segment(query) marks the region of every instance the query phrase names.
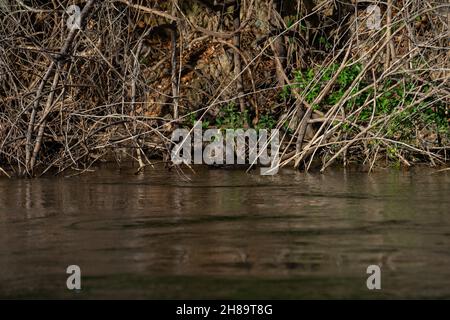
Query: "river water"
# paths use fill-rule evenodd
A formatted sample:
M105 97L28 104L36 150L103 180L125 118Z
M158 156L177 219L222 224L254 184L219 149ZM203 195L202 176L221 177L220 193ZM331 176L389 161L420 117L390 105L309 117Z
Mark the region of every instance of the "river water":
M33 180L16 180L0 179L0 298L174 298L189 299L358 298L450 298L450 171L437 173L429 169L418 169L409 171L383 170L373 173L344 170L331 170L324 174L308 174L285 170L272 177L260 176L255 172L197 169L196 174L185 172L190 180L183 179L175 172L163 168L149 169L143 175L134 175L132 168L102 168L93 173L67 178L46 177ZM66 267L77 264L81 269L81 290L69 291L66 286ZM380 265L382 290L367 290L368 265Z

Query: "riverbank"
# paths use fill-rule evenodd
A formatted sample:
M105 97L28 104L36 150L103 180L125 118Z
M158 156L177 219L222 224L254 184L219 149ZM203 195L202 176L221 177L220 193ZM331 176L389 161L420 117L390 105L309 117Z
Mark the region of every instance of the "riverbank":
M206 171L217 171L226 173L229 172L239 172L243 174L254 175L261 175L261 166L257 165L251 166L247 164L243 165L187 165L175 166L171 161L166 162L162 159L149 159L151 163L143 168L132 158L122 156L118 162L118 158L95 162L90 166L86 168L70 168L63 172L60 172L54 168L37 177L46 179L59 178L66 178L82 176L95 176L100 172L107 170L116 172L117 176L126 175L139 175L152 174L156 171L164 171L168 173L176 173L181 181L185 181L187 175L200 173ZM336 171L371 175L386 172L412 173L425 172L432 175L450 172L449 164L445 164L438 166L432 166L427 162L419 162L409 166L402 165L398 163L393 163L386 159L383 163L377 162L377 165L352 163L343 166L342 164L335 164L331 166L325 171L321 171L322 162L313 162L308 171L296 169L293 165L281 167L274 175L282 174L294 176L298 174L324 174L328 171L334 172ZM19 175L11 167L5 166L0 170L0 179L22 179L23 177Z
M221 10L209 1L160 1L146 0L139 7L129 1L98 2L88 1L80 7L80 30L67 23L71 21L55 3L43 4L34 9L15 2L5 2L0 13L0 34L4 34L0 54L0 168L12 168L15 176L36 177L54 171L64 174L68 170L87 170L98 162L120 157L132 158L142 168L150 167L153 159L161 159L169 164L174 144L171 137L176 129L191 129L200 120L204 129L280 130L280 167L288 166L307 171L319 165L321 172L333 165L344 166L351 165L408 167L425 162L432 166L448 165L450 142L450 117L448 15L437 2L425 7L418 3L395 0L369 7L366 3L346 1L289 1L284 6L278 1L240 1L224 3ZM71 5L71 1L61 1L62 7Z

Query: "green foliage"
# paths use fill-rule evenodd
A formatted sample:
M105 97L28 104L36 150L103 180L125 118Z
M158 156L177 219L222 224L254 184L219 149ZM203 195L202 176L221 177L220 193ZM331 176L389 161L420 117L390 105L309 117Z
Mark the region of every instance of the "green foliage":
M417 98L418 93L424 94L430 89L426 86L417 87L415 83L409 82L404 85L398 84L389 90L389 95L386 91L377 102L380 106L380 111L376 114L390 114L391 112L398 111L389 123L386 129L387 136L394 139L408 141L415 137L416 132L418 128L427 128L450 138L448 119L448 108L444 103L434 101L432 96L419 103L413 103Z
M305 97L306 101L311 104L319 95L323 87L335 76L340 64L334 63L327 67L317 71L311 68L304 71L298 71L294 73L295 83L293 87L298 88ZM343 69L336 79L336 83L333 87L330 93L323 102L324 105L333 105L340 101L344 94L359 74L362 68L360 64L354 64ZM322 106L313 106L317 109L321 109ZM287 95L287 90L284 90L282 94Z
M234 103L230 103L222 108L218 116L215 121L218 128L231 129L242 128L249 123L249 115L247 110L244 112L239 111Z
M375 123L380 119L387 119L374 128L378 134L394 140L414 143L418 130L426 129L433 132L438 132L441 136L450 139L448 116L449 109L443 102L435 101L433 96L418 103L416 102L428 92L430 87L404 77L399 80L395 78L386 79L383 83L377 83L376 91L373 87L373 79L361 77L359 81L355 82L361 73L363 67L359 64L352 64L344 68L336 78L336 73L341 66L336 63L320 69L311 68L294 73L295 83L291 86L285 86L280 94L281 99L289 100L292 96L292 90L297 90L314 109L324 112L342 101L346 92L351 89L349 100L342 106L347 118L340 126L341 132L350 137L360 131L359 126L366 127L370 122ZM241 112L233 102L222 107L213 125L221 129L234 129L246 127L250 122L248 111ZM255 126L255 130L272 129L277 125L278 120L272 113L261 114L259 121ZM386 156L394 163L400 164L399 159L400 150L392 146L386 150ZM336 80L325 98L317 105L315 101L325 87L335 76ZM292 134L293 130L289 129L289 122L287 119L283 125L286 132ZM190 121L193 125L197 120L195 114L190 114ZM204 122L203 127L209 127L209 122ZM338 120L333 125L339 125Z
M289 122L291 121L287 120L283 123L283 130L289 134L294 134L294 131L296 131L291 128L290 127Z
M291 95L291 90L290 86L287 85L282 88L282 92L280 93L280 97L285 101L289 99Z
M317 97L320 92L321 88L321 83L314 81L315 77L315 73L314 69L309 69L304 72L299 71L295 73L295 83L294 87L302 90L305 94L305 99L308 103L312 103Z
M323 36L322 36L320 37L319 38L319 43L320 47L324 48L327 51L333 48L333 45L329 42L327 38Z
M196 112L193 112L188 115L188 119L187 121L190 127L192 127L196 124L198 120L198 116ZM210 122L206 120L202 120L202 129L206 129L209 128Z
M362 66L359 64L354 64L352 65L347 67L342 70L337 79L337 82L340 87L349 87L357 77L360 73L362 70ZM337 68L337 66L334 67Z
M379 128L386 136L397 140L409 141L414 138L418 128L434 128L442 135L450 138L448 108L444 103L436 102L432 96L419 104L414 103L430 90L429 86L421 85L405 77L400 81L394 78L387 79L382 83L377 85L375 106L373 102L375 91L371 86L374 82L363 77L362 76L350 93L351 98L344 104L345 114L354 114L348 118L349 122L357 123L361 125L367 125L372 118L377 119L396 113L388 122ZM317 70L312 68L294 73L295 85L285 87L281 95L284 99L288 99L292 90L297 89L310 105L314 102L328 82L336 75L340 65L336 63ZM363 67L359 64L353 64L344 68L337 77L336 81L328 94L319 105L313 105L314 109L326 112L330 107L339 103L361 73ZM354 128L350 123L343 123L341 127L344 133L351 133Z
M259 130L262 129L272 129L276 126L277 122L277 120L273 116L266 114L264 115L262 115L259 120L255 127L255 128Z

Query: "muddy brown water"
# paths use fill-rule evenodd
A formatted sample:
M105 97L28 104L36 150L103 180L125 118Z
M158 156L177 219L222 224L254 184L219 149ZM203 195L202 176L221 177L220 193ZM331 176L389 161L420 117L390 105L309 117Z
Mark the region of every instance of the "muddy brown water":
M304 174L288 170L272 177L263 177L254 172L198 169L197 174L187 173L191 181L182 181L176 173L160 168L135 176L132 169L102 168L93 173L71 178L44 178L33 180L16 180L0 179L0 298L188 298L192 299L213 298L267 298L450 298L450 173L423 169L409 171L385 170L370 174L356 171L332 170L324 174ZM70 265L80 265L82 276L82 291L69 291L66 287L66 268ZM374 264L381 266L381 290L369 291L366 285L366 268Z

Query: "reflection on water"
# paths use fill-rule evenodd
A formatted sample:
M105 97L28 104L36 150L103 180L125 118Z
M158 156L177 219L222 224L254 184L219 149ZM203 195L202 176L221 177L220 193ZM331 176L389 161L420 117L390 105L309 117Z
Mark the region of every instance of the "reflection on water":
M37 180L0 180L0 297L101 298L394 298L450 298L450 173L433 174L425 169L412 172L387 171L371 174L338 170L322 174L308 174L285 171L274 177L261 176L240 171L199 170L196 175L190 174L191 181L182 181L176 173L160 168L135 176L132 170L104 169L90 175L68 178L45 178ZM74 293L66 289L66 267L73 264L80 265L82 272L82 292ZM374 292L366 289L366 267L372 264L382 265L382 291Z

